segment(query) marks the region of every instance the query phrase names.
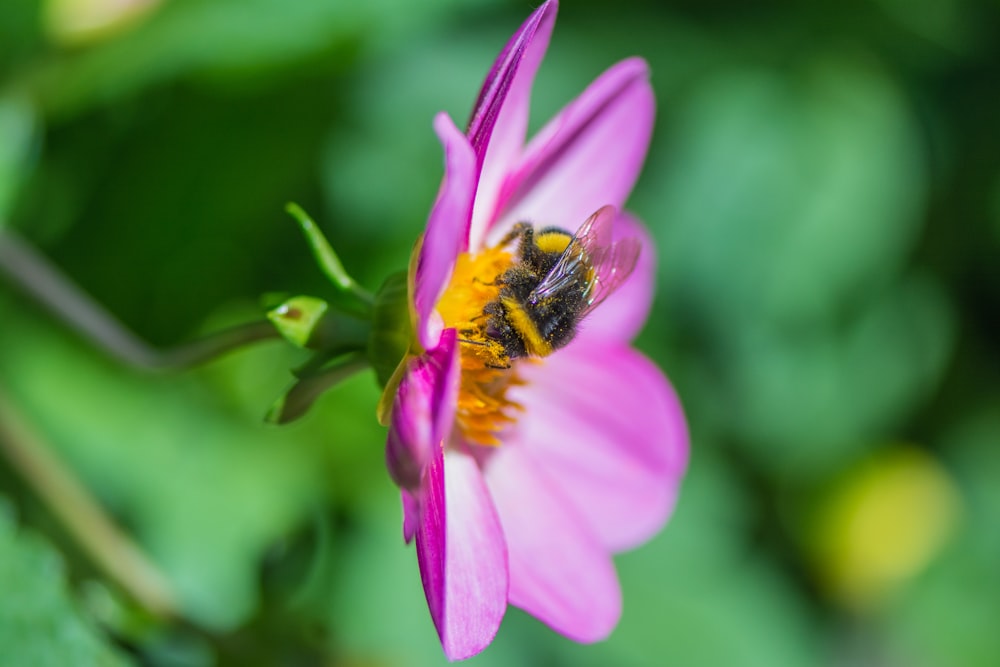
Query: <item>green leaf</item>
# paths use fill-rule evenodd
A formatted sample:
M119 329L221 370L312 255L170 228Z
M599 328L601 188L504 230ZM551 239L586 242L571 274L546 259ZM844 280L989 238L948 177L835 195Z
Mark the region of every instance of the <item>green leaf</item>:
M896 598L886 615L887 639L898 664L958 665L965 667L993 667L1000 652L1000 636L996 631L1000 610L1000 533L996 530L1000 522L1000 450L997 445L1000 428L1000 396L994 395L983 401L982 408L964 416L939 442L963 495L962 530L933 565Z
M22 665L36 667L61 667L72 665L95 667L115 667L131 663L113 647L91 620L82 613L67 589L64 564L58 553L37 536L16 528L7 512L0 511L0 594L0 661L5 665Z
M797 330L775 330L762 326L729 332L727 361L734 392L741 397L734 410L741 435L748 436L744 443L761 468L780 474L823 476L849 461L878 438L885 428L933 390L943 373L953 345L953 314L938 284L916 277L877 295L852 318L838 326L813 326Z
M185 617L212 628L231 628L247 618L257 606L259 567L263 552L296 524L321 495L329 482L323 477L322 449L300 442L296 432L268 428L258 422L262 406L255 405L252 418L220 405L220 400L195 373L179 377L137 375L94 358L91 353L20 316L0 300L6 325L1 333L0 365L7 371L6 388L55 450L112 513L132 529L135 539L169 579ZM262 374L282 348L233 354L257 365L256 375Z
M670 223L654 227L666 252L663 262L673 293L671 299L694 302L717 329L768 318L783 324L833 315L853 298L895 274L915 238L926 188L926 157L921 153L916 122L891 79L865 61L813 57L789 72L733 66L708 79L682 101L672 134L651 150L669 155L670 170L656 199L649 201L656 218Z
M93 105L112 104L142 88L189 75L222 82L284 74L289 67L333 55L346 60L359 41L391 48L415 30L423 30L458 0L430 0L418 3L401 0L378 0L364 3L322 0L301 0L290 3L283 0L181 0L165 2L137 28L73 56L57 60L47 75L45 93L49 107L65 114Z
M37 141L37 128L34 110L27 101L16 97L6 96L0 98L0 227L2 227L16 195L28 170L28 165Z

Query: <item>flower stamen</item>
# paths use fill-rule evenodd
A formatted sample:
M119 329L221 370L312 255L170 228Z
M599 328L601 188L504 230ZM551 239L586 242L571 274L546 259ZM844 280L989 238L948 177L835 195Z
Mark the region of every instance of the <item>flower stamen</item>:
M509 400L505 394L511 385L520 383L515 368L510 367L506 352L500 343L485 334L489 316L484 311L485 306L498 298L500 287L497 280L512 264L514 255L503 245L482 250L478 254L463 253L457 259L450 283L436 306L445 327L457 329L460 344L461 381L456 412L456 421L466 441L474 444L494 446L501 444L497 434L516 419L512 412L522 409L519 405Z

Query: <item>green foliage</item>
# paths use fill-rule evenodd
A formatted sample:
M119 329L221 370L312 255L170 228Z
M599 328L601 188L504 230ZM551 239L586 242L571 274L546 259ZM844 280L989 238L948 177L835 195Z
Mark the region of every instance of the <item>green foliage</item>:
M996 484L1000 471L1000 451L996 447L1000 430L1000 403L993 399L979 414L974 414L948 434L955 472L964 483L967 522L947 553L898 600L892 627L893 650L904 660L911 660L918 656L928 656L937 664L958 664L973 667L988 667L1000 653L1000 638L993 629L1000 610L1000 598L993 593L1000 589L1000 574L996 567L1000 554L1000 535L984 526L996 526L1000 520L1000 487ZM941 614L946 609L961 610L956 614Z
M11 665L31 665L39 667L62 667L66 665L77 665L89 667L118 667L130 664L123 654L114 648L74 599L68 587L66 568L62 559L52 547L36 535L15 525L10 515L9 507L4 504L0 506L0 580L3 584L3 594L0 598L0 662Z
M290 434L263 431L254 424L211 408L212 398L193 378L140 378L108 367L41 329L26 339L3 335L4 363L14 379L10 388L18 394L27 412L70 462L77 466L91 487L100 490L103 499L138 527L137 536L172 580L186 612L199 621L216 627L231 627L247 617L256 606L256 570L259 554L292 527L321 496L322 482L317 452L296 444ZM50 400L54 385L76 398L69 405Z
M36 121L34 109L27 100L13 96L4 96L0 93L0 228L4 225L15 196L26 177L36 140Z

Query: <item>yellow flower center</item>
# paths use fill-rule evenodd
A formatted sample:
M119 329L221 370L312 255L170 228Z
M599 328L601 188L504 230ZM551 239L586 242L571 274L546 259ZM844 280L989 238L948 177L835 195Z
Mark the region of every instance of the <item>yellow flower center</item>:
M513 256L504 246L485 249L474 255L464 253L458 257L450 282L437 306L445 327L457 329L460 345L461 381L457 405L456 421L466 441L482 445L500 445L497 433L506 425L516 420L511 413L521 409L519 405L509 400L506 395L509 386L521 383L514 368L510 368L505 350L499 342L486 336L485 332L489 317L483 310L486 304L497 299L500 291L497 279L512 264Z

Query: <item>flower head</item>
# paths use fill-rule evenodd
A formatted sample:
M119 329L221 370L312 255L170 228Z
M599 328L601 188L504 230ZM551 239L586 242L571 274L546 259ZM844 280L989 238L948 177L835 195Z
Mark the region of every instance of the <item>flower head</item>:
M530 89L551 35L558 3L549 0L533 13L506 45L487 77L464 134L442 112L433 124L445 150L445 176L411 269L410 290L415 342L387 388L387 464L402 491L405 540L414 540L430 612L448 658L461 659L481 651L495 635L508 604L519 606L569 637L584 642L606 638L619 619L622 596L610 554L643 543L667 521L687 462L688 435L679 403L663 373L629 344L647 316L652 296L654 261L651 241L639 221L621 210L644 160L653 124L654 102L645 61L630 58L608 69L525 145Z

